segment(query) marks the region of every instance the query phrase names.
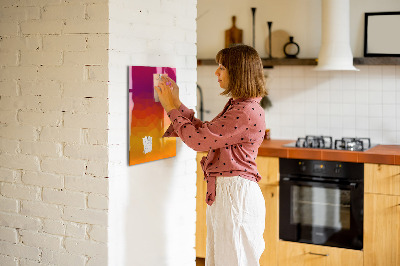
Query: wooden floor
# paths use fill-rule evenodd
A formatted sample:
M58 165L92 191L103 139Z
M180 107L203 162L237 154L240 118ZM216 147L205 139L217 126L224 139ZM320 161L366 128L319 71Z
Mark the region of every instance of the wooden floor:
M196 258L196 266L205 266L205 259L203 258Z

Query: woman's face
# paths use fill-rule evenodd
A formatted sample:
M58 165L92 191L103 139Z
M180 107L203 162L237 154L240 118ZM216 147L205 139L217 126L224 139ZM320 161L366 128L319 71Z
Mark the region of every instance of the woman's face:
M215 72L215 74L218 78L218 81L221 88L226 89L228 88L229 81L229 77L227 69L223 66L224 65L219 64L218 68Z

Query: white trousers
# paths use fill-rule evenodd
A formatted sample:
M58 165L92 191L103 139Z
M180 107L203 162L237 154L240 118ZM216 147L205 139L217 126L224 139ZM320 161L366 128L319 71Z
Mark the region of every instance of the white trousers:
M260 257L265 247L265 243L263 237L265 226L265 201L260 188L257 183L238 176L232 177L216 177L216 197L215 201L211 206L207 205L206 216L207 233L206 256L206 266L258 266Z

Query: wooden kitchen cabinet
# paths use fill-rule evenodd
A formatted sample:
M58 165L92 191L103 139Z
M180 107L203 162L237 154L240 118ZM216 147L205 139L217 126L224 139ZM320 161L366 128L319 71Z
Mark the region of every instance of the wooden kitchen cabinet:
M364 209L364 266L395 266L400 265L400 166L393 165L371 164L365 164L365 180Z
M365 163L364 166L364 173L365 177L364 184L364 191L367 193L373 193L389 195L400 195L400 165L395 165L373 164L369 164Z
M364 199L364 258L365 262L364 266L396 266L400 265L400 196L374 194L366 193Z
M207 156L207 152L198 152L196 157L197 165L197 179L196 183L197 187L196 200L196 247L195 245L196 251L196 257L201 258L205 258L206 254L206 237L207 233L206 224L206 207L207 205L205 201L205 196L207 189L206 183L204 180L204 175L201 167L200 162L203 156Z
M324 246L285 241L279 241L278 262L278 266L350 266L359 266L363 265L363 251L340 248Z
M278 217L279 197L279 186L273 186L265 185L259 184L264 197L266 206L266 215L264 235L265 245L265 249L263 253L260 258L260 266L276 266L277 264L278 245L279 235L279 221Z
M271 157L259 156L256 158L256 162L257 168L262 178L259 182L260 185L274 185L278 186L279 184L279 158L275 157Z

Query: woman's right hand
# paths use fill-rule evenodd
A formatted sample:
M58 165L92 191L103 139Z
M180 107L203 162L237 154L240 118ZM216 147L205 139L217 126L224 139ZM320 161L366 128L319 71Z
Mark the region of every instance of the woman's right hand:
M173 101L176 108L178 109L180 107L181 103L180 99L179 98L179 88L175 82L171 78L167 76L168 77L162 77L162 78L165 83L170 82L172 86L173 89L172 90Z

